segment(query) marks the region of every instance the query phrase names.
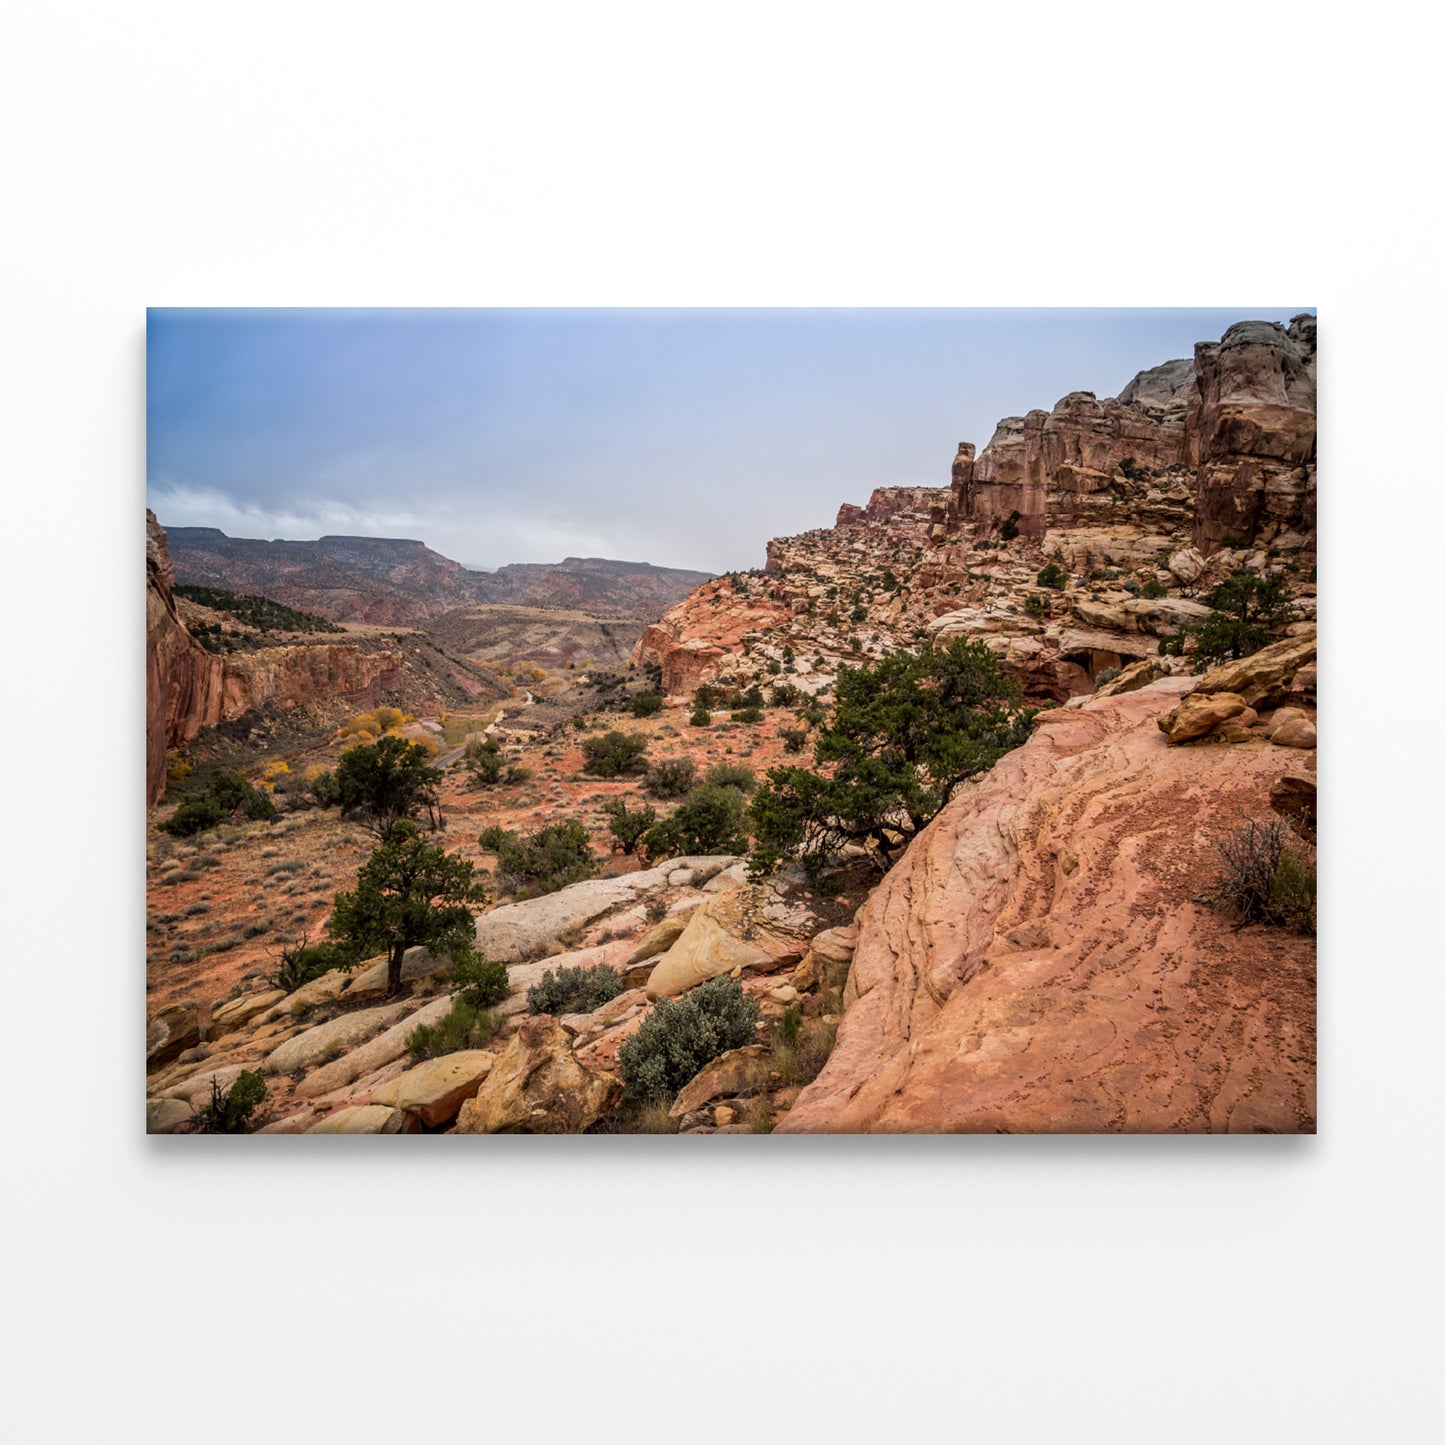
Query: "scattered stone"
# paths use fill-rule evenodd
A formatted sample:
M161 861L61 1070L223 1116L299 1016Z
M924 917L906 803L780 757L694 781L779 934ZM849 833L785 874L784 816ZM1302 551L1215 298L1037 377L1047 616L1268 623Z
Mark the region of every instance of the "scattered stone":
M1176 707L1161 715L1157 724L1170 744L1180 744L1201 738L1231 718L1243 718L1247 712L1252 722L1255 715L1242 696L1229 692L1207 693L1194 692L1183 699Z

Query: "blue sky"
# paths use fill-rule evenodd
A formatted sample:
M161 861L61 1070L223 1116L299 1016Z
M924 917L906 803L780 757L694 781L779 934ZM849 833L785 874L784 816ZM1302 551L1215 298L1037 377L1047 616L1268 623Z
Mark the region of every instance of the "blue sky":
M830 524L841 502L862 503L876 485L945 485L958 441L985 446L999 417L1048 407L1071 390L1114 396L1137 371L1183 355L1240 319L1286 320L1308 307L1226 309L831 311L150 311L147 330L147 501L165 525L213 525L235 536L313 538L326 533L416 537L454 560L487 567L575 555L605 556L713 571L762 566L767 539Z

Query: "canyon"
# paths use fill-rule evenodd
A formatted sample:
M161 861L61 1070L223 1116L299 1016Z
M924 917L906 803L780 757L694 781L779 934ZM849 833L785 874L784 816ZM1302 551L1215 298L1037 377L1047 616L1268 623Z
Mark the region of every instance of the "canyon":
M1284 326L1248 320L1135 377L1113 398L1079 392L999 424L982 452L960 443L937 486L878 486L864 504L843 503L832 526L768 541L764 567L699 581L679 600L605 614L573 605L557 572L518 580L554 605L459 599L462 581L418 544L397 544L381 614L404 592L434 612L408 633L348 619L348 634L217 656L199 646L173 593L164 533L148 518L148 789L172 752L231 719L331 700L341 714L404 694L419 648L432 647L457 690L447 705L422 697L401 733L430 744L492 737L518 775L479 795L452 747L438 784L449 850L484 867L480 827L532 828L575 817L603 859L597 876L538 898L492 901L475 918L477 946L508 972L499 1031L487 1046L413 1063L406 1038L447 1015L455 992L444 960L409 953L400 996L386 996L377 962L284 991L265 966L270 938L325 929L330 891L351 886L368 847L356 828L294 795L285 816L186 846L151 832L156 947L149 972L148 1128L186 1132L212 1083L255 1068L268 1078L268 1133L599 1132L644 1126L683 1132L1311 1133L1315 1128L1315 945L1309 930L1232 912L1222 856L1242 827L1266 831L1308 860L1312 917L1318 709L1316 534L1316 321L1306 314ZM655 684L665 699L622 723L659 761L768 770L789 761L833 702L842 672L963 640L987 647L1029 706L1027 740L957 789L886 873L863 848L844 849L823 877L792 861L763 877L732 853L643 859L611 849L608 808L641 800L636 778L588 779L584 740ZM712 1059L651 1122L623 1107L618 1054L671 1000L729 978L758 1009L754 1036ZM1240 577L1276 587L1290 613L1263 641L1206 669L1193 630L1212 617L1211 590ZM558 1017L529 1014L528 992L550 968L616 968L624 991L603 1006ZM278 600L352 607L318 570ZM334 730L312 756L334 762L347 741ZM741 704L751 687L775 693L766 710ZM703 687L739 709L725 722ZM362 568L340 547L324 566ZM263 909L265 931L239 927Z

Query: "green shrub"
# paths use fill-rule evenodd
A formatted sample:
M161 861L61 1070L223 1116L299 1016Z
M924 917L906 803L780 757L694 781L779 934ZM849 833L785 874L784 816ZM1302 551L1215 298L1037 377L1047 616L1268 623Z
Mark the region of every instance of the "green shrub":
M401 821L415 817L424 807L436 807L435 785L439 776L432 767L432 753L422 743L411 743L396 735L385 735L373 743L358 744L342 753L335 774L335 787L343 816L353 818L385 843Z
M192 1113L192 1132L208 1134L214 1133L235 1134L248 1132L254 1111L266 1097L267 1086L261 1070L242 1072L228 1089L223 1092L214 1076L211 1082L211 1095L208 1103Z
M497 885L520 900L553 892L594 875L598 868L585 825L574 819L547 826L526 838L494 826L484 830L479 839L482 848L495 854L498 860Z
M641 841L649 860L666 857L746 853L748 846L748 813L743 794L735 787L704 784L695 789L671 816L650 828Z
M1036 576L1036 583L1054 590L1062 590L1068 582L1068 575L1057 563L1049 562Z
M554 972L549 969L544 972L540 981L527 990L527 1001L531 1013L557 1015L575 1013L589 1013L623 992L622 979L615 969L605 964L592 967L565 966Z
M609 820L609 831L615 843L625 856L629 856L634 852L639 841L658 820L657 810L649 805L630 809L624 799L616 798L603 804L601 811Z
M1018 535L1018 523L1021 519L1021 515L1017 510L1013 510L1000 526L999 533L1000 540L1006 542L1015 539Z
M407 1051L413 1061L418 1062L456 1052L484 1047L496 1034L506 1021L503 1015L477 1007L458 996L451 1009L436 1025L419 1025L407 1038Z
M1042 619L1046 614L1047 606L1042 596L1036 593L1028 593L1024 600L1024 607L1027 614L1034 619Z
M1201 672L1215 663L1239 659L1261 649L1278 636L1294 615L1293 606L1279 580L1266 580L1241 570L1213 589L1201 600L1212 609L1211 616L1185 629L1196 643L1194 671Z
M646 772L648 768L646 756L647 742L643 737L612 730L601 735L584 739L582 745L585 771L599 777L607 778Z
M467 787L480 788L495 785L501 781L504 761L500 744L494 737L486 737L467 746L464 756L464 765L468 775Z
M175 836L190 836L229 821L239 813L250 821L263 821L275 816L277 809L265 792L253 788L240 774L219 771L211 779L205 793L185 799L180 803L172 817L159 825L160 830Z
M691 758L682 757L662 760L651 767L643 785L644 791L651 796L662 798L678 798L686 795L693 787L696 777L696 766Z
M705 786L726 787L733 787L745 794L751 794L757 786L757 778L753 769L742 763L719 762L711 767L705 775L703 781Z
M1095 691L1120 675L1122 669L1118 667L1108 667L1100 671L1094 678L1094 687Z
M1140 590L1140 596L1145 599L1154 600L1167 596L1167 588L1156 579L1149 579Z
M618 1065L628 1096L641 1099L671 1098L712 1059L752 1041L759 1012L757 1001L747 997L737 980L719 977L699 986L675 1001L661 998L635 1035L624 1043L618 1055Z
M456 950L451 956L451 980L459 986L459 997L474 1009L485 1009L506 999L512 990L506 965L499 961L488 959L475 951Z
M731 714L732 722L753 725L760 723L763 719L763 713L759 708L750 707L735 711Z
M779 735L783 743L785 752L796 753L801 752L807 740L808 735L806 729L800 728L785 728L780 730Z
M634 717L641 718L655 715L662 711L664 704L663 699L658 693L647 691L636 693L631 699L629 705L630 712Z
M709 727L711 722L710 710L699 701L694 708L689 718L689 724L694 727L703 728Z

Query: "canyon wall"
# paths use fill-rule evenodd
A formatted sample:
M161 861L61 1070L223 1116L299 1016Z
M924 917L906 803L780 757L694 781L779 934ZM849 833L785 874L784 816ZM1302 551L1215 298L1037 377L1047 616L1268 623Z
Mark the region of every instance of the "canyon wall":
M164 796L166 752L193 739L199 732L269 704L288 709L311 701L340 699L362 707L373 705L402 681L402 655L393 647L365 648L354 642L321 642L267 648L221 656L210 653L186 630L173 595L174 573L168 553L166 532L147 510L146 763L147 807Z

